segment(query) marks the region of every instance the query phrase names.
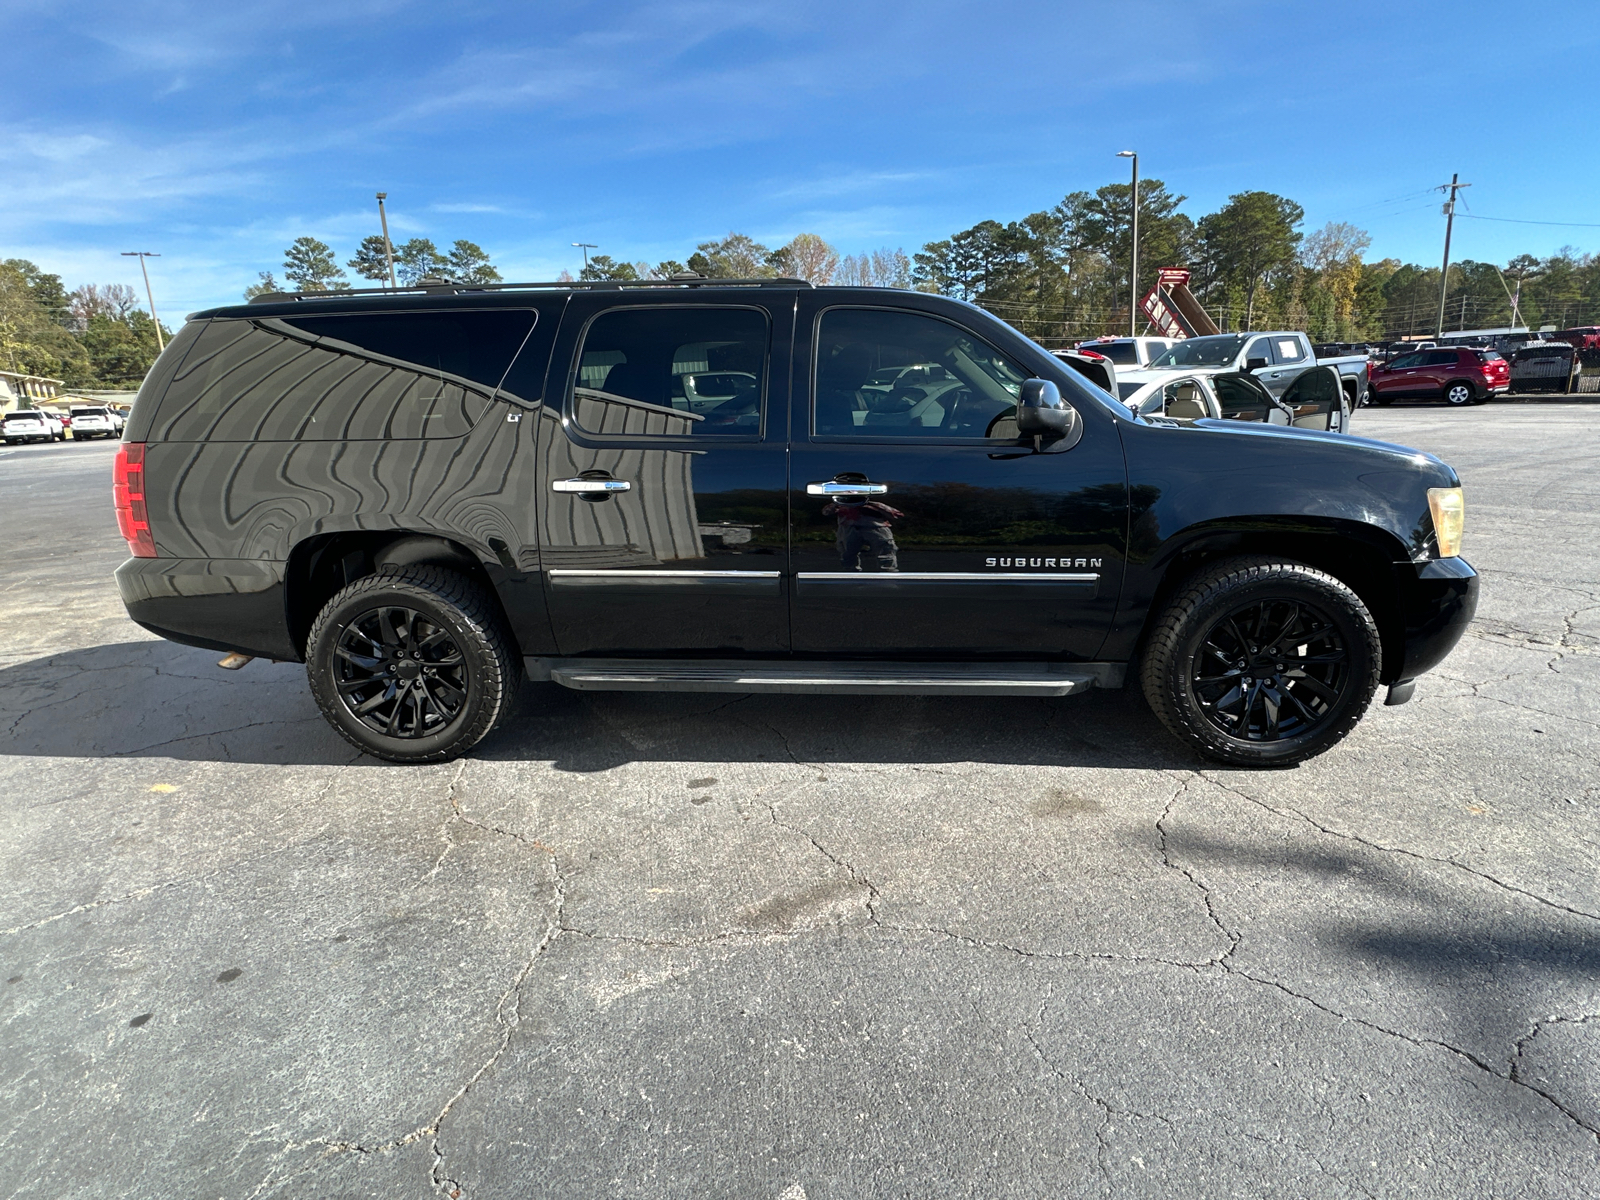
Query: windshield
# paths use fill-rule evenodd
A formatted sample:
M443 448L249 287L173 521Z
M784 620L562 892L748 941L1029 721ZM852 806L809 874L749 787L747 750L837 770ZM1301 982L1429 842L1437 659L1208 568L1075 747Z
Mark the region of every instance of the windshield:
M4 421L40 421L44 419L41 413L34 411L25 411L5 415Z
M1246 339L1245 335L1217 335L1187 339L1178 343L1150 363L1153 368L1178 368L1202 366L1221 366L1231 364L1237 356Z
M107 415L107 410L103 408L83 407L75 407L70 410L72 417L103 417Z

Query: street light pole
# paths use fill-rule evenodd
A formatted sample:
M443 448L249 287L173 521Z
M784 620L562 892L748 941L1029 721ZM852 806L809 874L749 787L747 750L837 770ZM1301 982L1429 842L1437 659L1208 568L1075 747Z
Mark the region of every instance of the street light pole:
M1447 287L1448 268L1450 261L1450 248L1457 191L1471 184L1459 184L1459 174L1454 172L1450 185L1440 185L1439 190L1449 189L1449 198L1444 207L1444 212L1447 217L1447 226L1445 240L1436 338L1442 337Z
M161 255L148 252L122 252L122 256L134 256L140 259L141 270L145 284L153 323L158 344L158 352L164 352L164 341L161 331L161 327L153 300L153 294L147 272L145 261L148 257L157 257Z
M1132 158L1132 206L1131 231L1130 298L1130 337L1137 337L1137 321L1138 303L1137 290L1139 218L1139 193L1138 154L1130 150L1119 152L1117 156Z
M584 271L587 272L589 264L587 251L589 249L598 248L597 244L580 242L570 244L578 248L582 248L584 260Z
M394 267L393 250L388 231L384 203L387 196L387 192L378 192L376 195L382 228L387 266L391 289L397 289L397 284Z

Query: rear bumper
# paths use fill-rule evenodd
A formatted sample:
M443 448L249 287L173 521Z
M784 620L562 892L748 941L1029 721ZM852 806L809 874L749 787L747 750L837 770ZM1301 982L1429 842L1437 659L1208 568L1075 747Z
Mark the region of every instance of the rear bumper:
M285 605L284 564L262 560L234 560L129 558L114 573L120 593L131 619L152 633L181 644L296 662L301 656L289 632Z
M1443 558L1421 563L1396 564L1403 618L1403 651L1400 664L1384 682L1396 683L1413 679L1438 665L1453 650L1474 618L1481 580L1468 563L1459 558Z

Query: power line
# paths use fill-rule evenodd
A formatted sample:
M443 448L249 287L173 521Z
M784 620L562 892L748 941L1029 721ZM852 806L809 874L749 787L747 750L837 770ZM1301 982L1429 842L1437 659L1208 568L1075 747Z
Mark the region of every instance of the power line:
M1515 223L1548 226L1594 228L1600 228L1600 223L1583 223L1488 217L1470 213L1457 214L1468 219L1483 220L1507 223Z

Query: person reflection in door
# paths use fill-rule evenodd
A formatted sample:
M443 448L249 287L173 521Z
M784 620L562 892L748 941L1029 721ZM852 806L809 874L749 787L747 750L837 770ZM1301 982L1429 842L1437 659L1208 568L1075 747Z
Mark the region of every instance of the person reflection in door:
M860 556L865 549L876 557L879 571L898 571L897 548L890 522L905 515L887 504L858 497L846 497L829 504L822 509L822 516L837 516L837 542L842 568L847 571L861 571Z

